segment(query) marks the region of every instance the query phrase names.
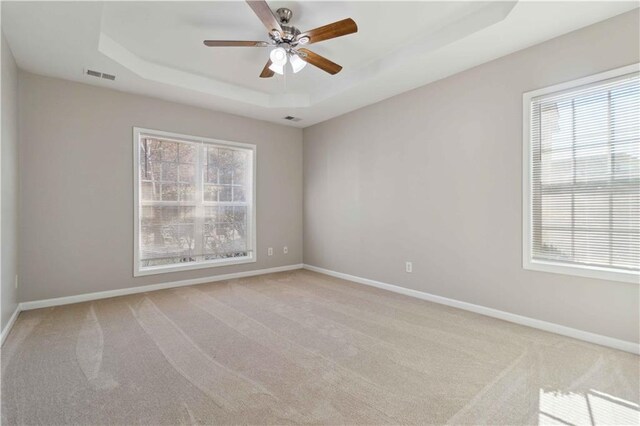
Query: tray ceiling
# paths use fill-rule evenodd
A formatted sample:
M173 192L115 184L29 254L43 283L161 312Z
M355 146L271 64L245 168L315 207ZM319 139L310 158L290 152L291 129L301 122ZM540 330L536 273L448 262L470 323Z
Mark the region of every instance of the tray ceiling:
M304 127L377 101L637 7L635 2L378 2L269 2L272 9L287 7L293 10L292 24L304 31L350 16L358 23L358 33L312 45L309 48L343 66L343 71L333 77L310 65L297 74L261 80L258 76L268 57L270 48L206 48L201 41L205 39L268 40L264 27L245 2L2 2L2 27L18 64L27 71L166 99L300 127ZM93 69L117 76L115 81L86 76L85 69ZM302 121L288 122L281 118L288 115L300 117Z

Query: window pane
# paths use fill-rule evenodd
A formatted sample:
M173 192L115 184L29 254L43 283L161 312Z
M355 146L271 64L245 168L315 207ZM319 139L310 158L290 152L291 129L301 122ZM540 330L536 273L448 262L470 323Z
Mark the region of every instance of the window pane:
M177 143L173 142L168 142L164 141L160 143L161 157L162 161L169 162L173 162L177 161Z
M160 200L160 184L156 184L152 182L141 182L141 189L140 194L141 200L146 201Z
M178 186L175 184L162 184L161 186L161 190L162 194L161 197L163 201L177 201L178 199Z
M162 180L164 181L173 182L177 181L178 167L177 163L163 162L162 167Z
M217 185L213 185L205 184L204 189L204 200L207 201L214 202L218 201L218 193L220 192L221 188L221 187Z
M159 182L162 181L162 169L163 171L162 162L160 161L152 161L154 160L150 161L150 179L155 182Z
M161 161L162 157L161 142L155 139L146 139L147 143L147 147L150 160L154 162Z
M574 213L573 226L582 229L609 229L609 213L610 203L609 194L605 192L594 192L578 193L574 195L573 212Z
M541 211L542 221L546 227L553 227L570 228L572 225L572 198L563 193L557 194L551 193L542 195L542 207Z
M236 185L245 185L245 175L247 172L248 163L247 165L247 156L245 152L241 151L234 151L234 164L233 183Z
M224 202L228 202L232 201L232 187L229 185L223 185L220 190L219 193L219 201Z
M203 236L203 240L206 254L211 258L220 258L235 257L240 254L244 254L248 249L247 242L247 220L246 207L228 206L209 208L205 220L205 232Z
M573 234L574 244L574 254L573 259L574 261L590 265L601 265L611 263L609 258L610 252L609 246L610 242L608 233L600 232L602 233L576 230Z
M192 144L179 144L178 149L179 147L179 162L185 164L189 164L197 162L197 146Z
M640 231L640 216L638 213L640 210L640 191L635 192L619 193L612 193L612 227L614 231Z
M194 219L195 207L166 207L144 206L141 210L141 250L140 259L144 266L189 262L195 261L194 254Z
M195 201L195 197L196 189L194 184L180 184L177 186L178 192L178 196L180 201Z
M186 182L188 183L195 182L195 165L187 164L180 164L179 169L179 181L182 182Z
M246 201L245 199L244 188L241 186L233 186L232 191L233 189L233 201L242 202Z
M206 168L205 171L206 175L205 178L205 182L210 183L218 183L219 179L218 180L219 171L218 167L214 165L209 164Z

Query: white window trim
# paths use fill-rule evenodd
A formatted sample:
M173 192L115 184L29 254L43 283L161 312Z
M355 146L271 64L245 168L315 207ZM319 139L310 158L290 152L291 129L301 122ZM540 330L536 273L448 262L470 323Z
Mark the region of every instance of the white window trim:
M571 265L557 262L534 260L531 256L532 222L532 165L530 155L531 142L530 137L530 105L533 98L551 93L558 92L616 77L640 70L640 62L583 78L528 92L523 94L523 179L522 183L523 187L523 269L592 278L640 284L640 273L628 272L610 268L598 267L593 267L585 265Z
M134 264L133 273L134 277L208 268L253 263L257 261L257 250L256 205L257 145L181 134L158 130L133 127L133 146L134 198ZM252 230L248 241L251 248L250 254L244 257L214 260L183 265L175 265L147 267L141 268L139 260L140 239L139 194L140 179L139 172L139 139L141 134L148 134L178 141L188 141L200 143L209 143L247 149L253 151L252 178L252 204L250 221Z

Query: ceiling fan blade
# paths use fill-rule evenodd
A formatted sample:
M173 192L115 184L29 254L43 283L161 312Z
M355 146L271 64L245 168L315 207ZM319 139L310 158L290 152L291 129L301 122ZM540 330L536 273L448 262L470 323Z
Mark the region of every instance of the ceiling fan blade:
M270 43L262 41L242 41L220 40L204 40L204 45L211 47L266 47L271 45Z
M269 67L272 63L273 62L269 59L267 62L260 75L260 78L268 78L273 77L275 73L270 69L269 68Z
M300 54L299 56L306 62L317 67L330 74L334 75L341 71L342 68L343 67L329 60L324 57L304 48L301 48L297 50Z
M322 41L354 33L358 31L357 25L353 19L349 18L304 32L297 36L296 39L299 40L303 37L309 37L309 40L306 44L316 43Z
M262 0L246 0L247 3L263 23L269 32L273 30L277 30L278 32L282 33L282 28L279 21L273 13L266 1Z

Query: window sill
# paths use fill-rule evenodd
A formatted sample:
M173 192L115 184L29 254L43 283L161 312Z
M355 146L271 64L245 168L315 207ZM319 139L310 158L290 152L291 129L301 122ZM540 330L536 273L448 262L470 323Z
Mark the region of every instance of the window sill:
M175 265L159 266L139 268L139 267L134 270L134 277L144 276L183 271L211 268L244 264L251 263L255 263L257 259L255 256L247 256L245 257L241 257L217 260L213 260L204 262L193 263L182 265Z
M523 269L562 274L582 277L640 284L640 274L636 273L606 268L577 265L571 265L547 261L534 260L526 259L523 265Z

